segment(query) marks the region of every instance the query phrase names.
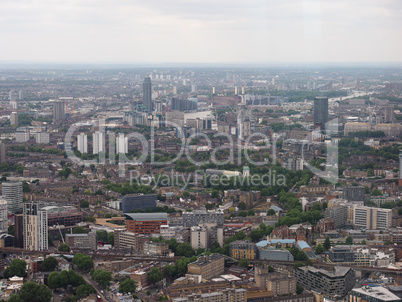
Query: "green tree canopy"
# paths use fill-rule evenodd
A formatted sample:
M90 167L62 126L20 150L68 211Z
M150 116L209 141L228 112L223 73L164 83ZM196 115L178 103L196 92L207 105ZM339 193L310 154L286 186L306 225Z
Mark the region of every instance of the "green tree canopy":
M90 274L93 280L103 287L105 287L108 285L112 278L112 273L101 269L97 270L91 270Z
M382 196L383 195L381 191L379 189L375 188L372 190L372 191L371 195L374 196Z
M50 302L51 298L52 298L52 294L50 290L47 286L43 284L39 285L36 283L32 281L27 281L21 287L19 296L23 302Z
M183 256L188 258L193 256L194 254L195 256L195 252L194 250L188 242L184 242L184 243L178 245L176 249L176 253L174 253L178 256Z
M324 251L324 247L320 244L317 245L315 250L316 254L322 254Z
M78 286L76 290L76 296L78 299L82 299L87 297L92 294L95 294L96 292L92 285L88 284L83 284L79 286Z
M56 272L52 272L48 277L48 286L52 289L62 288L61 283L60 273Z
M242 258L239 263L240 268L241 267L248 268L249 266L249 260L245 258Z
M331 246L330 238L328 237L327 236L324 242L323 247L327 250L329 250Z
M14 277L12 276L25 277L26 275L26 265L27 265L26 261L18 259L14 259L7 267L4 273L4 277L8 279L9 278Z
M150 282L154 284L162 280L163 279L163 275L159 268L155 267L154 267L150 270L148 278Z
M271 209L270 208L267 212L267 216L272 216L276 215L276 214L275 210Z
M52 257L47 257L43 262L41 266L43 271L54 271L57 266L58 266L58 262L56 258Z
M134 294L136 291L136 286L134 280L130 279L132 278L128 278L126 279L120 283L119 288L119 292L122 293L130 293Z
M19 294L14 294L12 295L11 295L9 299L8 298L7 302L23 302L23 300L21 299ZM3 299L2 301L4 301Z
M93 265L93 261L91 256L82 254L83 253L78 253L74 255L73 260L72 260L74 264L76 264L78 268L85 271L89 271L92 267Z
M58 246L58 251L63 252L68 252L70 251L70 247L65 243L60 243L59 248Z

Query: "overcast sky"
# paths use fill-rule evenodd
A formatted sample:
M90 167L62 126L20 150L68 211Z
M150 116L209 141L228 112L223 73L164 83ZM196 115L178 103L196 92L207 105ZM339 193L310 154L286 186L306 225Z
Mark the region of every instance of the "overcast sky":
M377 62L402 61L402 0L204 0L15 0L0 0L0 61L34 62L163 63L169 62L196 63L341 62Z

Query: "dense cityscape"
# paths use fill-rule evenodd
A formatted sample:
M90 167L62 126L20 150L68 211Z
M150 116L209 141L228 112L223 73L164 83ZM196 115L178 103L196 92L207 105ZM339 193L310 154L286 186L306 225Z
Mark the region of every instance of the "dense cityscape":
M402 177L401 130L402 75L400 69L360 68L221 68L46 70L0 70L1 150L0 163L2 196L0 216L3 279L0 298L10 301L154 301L309 301L399 301L402 294L400 283L402 248Z
M171 1L83 0L1 0L0 5L0 302L402 302L402 0L282 0L175 0Z

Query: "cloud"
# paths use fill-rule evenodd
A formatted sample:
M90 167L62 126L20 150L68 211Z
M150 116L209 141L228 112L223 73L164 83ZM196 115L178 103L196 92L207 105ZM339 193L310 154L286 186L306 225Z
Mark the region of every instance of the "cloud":
M51 0L2 0L0 7L0 61L12 60L16 61L99 62L223 62L328 61L401 61L402 45L402 0L372 0L334 1L320 0L251 0L247 1L209 0L142 1L138 0L73 0L69 1Z

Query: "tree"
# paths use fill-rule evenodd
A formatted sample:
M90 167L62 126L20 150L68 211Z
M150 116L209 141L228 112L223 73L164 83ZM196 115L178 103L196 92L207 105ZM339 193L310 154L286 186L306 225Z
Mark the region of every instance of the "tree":
M150 282L154 284L162 280L163 279L163 275L161 271L156 267L154 267L150 270L148 278Z
M297 262L293 265L294 269L300 268L298 267L303 267L304 265L304 264L300 262Z
M311 211L321 211L321 207L320 203L317 203L313 204L313 205L311 209Z
M73 231L74 234L84 234L89 232L84 228L85 227L79 226L73 229Z
M87 201L82 201L80 205L81 208L88 208L89 206L89 202Z
M15 226L14 225L10 225L9 227L8 225L8 234L11 234L9 235L15 236Z
M317 245L315 250L316 254L322 254L324 251L324 247L320 244Z
M52 298L52 294L50 290L47 286L43 284L39 285L33 281L29 281L25 283L21 286L20 293L20 298L25 302L50 302L51 298Z
M304 289L301 285L297 284L297 286L296 290L297 294L302 294L304 290Z
M61 243L58 248L58 251L63 252L69 252L70 250L69 246L65 243Z
M372 190L372 191L371 195L374 196L382 196L383 195L381 191L379 189L375 188Z
M31 192L31 191L30 187L28 183L24 181L25 182L22 182L23 186L23 190L24 194L26 192Z
M176 254L178 256L183 256L188 258L193 256L195 253L195 252L191 246L188 242L185 242L177 246L175 255Z
M101 269L97 270L91 270L91 275L92 279L100 285L104 287L105 287L108 285L112 278L112 273Z
M348 245L352 245L353 243L353 238L350 236L349 235L346 239L345 243Z
M238 216L242 217L246 217L247 216L247 212L245 211L240 211L238 214Z
M270 272L270 273L275 271L273 267L270 265L268 267L268 272Z
M171 277L175 276L176 272L175 266L169 265L165 265L163 271L164 275L167 277Z
M363 240L362 243L362 245L366 245L367 244L365 240Z
M79 286L78 286L76 290L76 296L78 299L82 299L87 297L91 294L95 294L96 292L92 285L88 284L83 284Z
M111 233L108 233L107 239L107 243L113 245L114 245L114 232L109 232Z
M9 299L8 298L7 302L23 302L23 301L18 294L15 294L11 295ZM4 301L3 299L2 301Z
M255 214L254 210L250 209L249 209L247 213L247 216L255 216Z
M136 292L136 288L134 280L130 279L132 278L128 278L126 279L120 283L119 288L119 292L122 293L132 293L132 294Z
M92 257L88 255L85 255L81 253L78 253L74 255L73 260L72 260L74 264L76 264L79 269L83 270L88 271L92 268L93 264Z
M48 277L48 286L52 289L56 289L62 287L61 284L60 273L56 272L52 272Z
M272 216L276 215L276 213L274 209L269 209L267 212L267 216Z
M245 209L246 211L246 206L245 202L240 202L238 205L238 207L239 209L244 211Z
M26 261L18 259L14 259L6 269L4 273L4 277L8 279L14 276L23 277L25 277L26 273L26 265L27 265Z
M324 242L323 247L327 250L329 250L331 246L331 243L329 237L326 237L326 238Z
M108 233L105 231L96 231L97 239L97 240L105 243L106 241L107 243Z
M244 258L243 257L240 261L239 266L244 268L248 268L249 267L249 263L248 259Z
M212 210L215 206L214 205L210 203L206 203L205 206L206 210Z
M212 190L211 197L214 198L219 198L219 191L217 190Z
M89 216L85 218L85 222L89 222L94 223L96 220L96 218L92 216Z
M47 257L43 262L41 266L42 270L45 271L54 271L55 269L58 265L58 261L53 257Z
M150 296L152 294L150 290L147 290L146 295Z

